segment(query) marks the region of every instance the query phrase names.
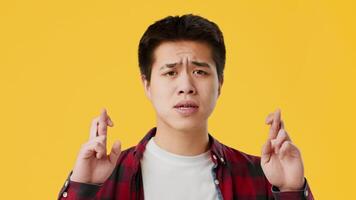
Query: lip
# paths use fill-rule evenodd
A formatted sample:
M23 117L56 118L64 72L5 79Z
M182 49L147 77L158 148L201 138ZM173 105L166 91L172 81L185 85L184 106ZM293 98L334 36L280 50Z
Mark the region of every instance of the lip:
M199 107L197 103L191 100L184 100L179 102L173 107L179 114L180 114L184 116L188 116L193 114L198 111Z

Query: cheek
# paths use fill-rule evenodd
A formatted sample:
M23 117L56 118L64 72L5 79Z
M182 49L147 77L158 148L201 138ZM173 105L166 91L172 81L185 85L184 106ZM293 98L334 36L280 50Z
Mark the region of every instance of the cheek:
M209 86L207 87L202 88L201 93L200 95L204 103L204 108L205 106L209 113L210 112L214 109L216 102L218 94L218 87L214 84L209 84Z
M153 86L151 90L151 100L153 104L157 111L163 111L169 109L171 105L173 103L170 97L172 96L172 91L170 91L169 87L166 86L166 84L159 84L159 83Z

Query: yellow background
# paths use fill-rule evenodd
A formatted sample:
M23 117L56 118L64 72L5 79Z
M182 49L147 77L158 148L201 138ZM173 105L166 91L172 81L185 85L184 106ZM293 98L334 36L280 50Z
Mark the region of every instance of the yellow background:
M356 199L356 163L355 93L356 79L356 48L355 3L343 1L301 0L255 1L79 1L0 1L0 82L1 102L0 106L1 142L0 199L55 199L68 173L73 166L79 147L88 138L90 122L99 112L101 108L106 107L115 124L114 128L109 129L109 147L116 138L121 139L124 149L136 144L155 123L154 110L144 95L139 76L137 56L138 41L148 25L165 16L189 13L199 14L217 23L224 33L227 50L225 81L220 99L210 120L209 131L223 143L248 153L258 155L268 133L268 128L264 123L265 117L279 106L282 110L282 117L285 121L286 129L302 152L306 174L316 199Z

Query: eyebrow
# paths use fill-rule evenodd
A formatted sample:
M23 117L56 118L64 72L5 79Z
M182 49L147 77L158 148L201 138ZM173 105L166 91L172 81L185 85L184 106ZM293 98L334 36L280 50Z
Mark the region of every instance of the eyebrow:
M170 64L166 64L159 68L161 69L158 70L161 70L166 67L167 68L173 68L179 63L168 63Z
M195 61L191 61L192 64L200 67L206 67L211 68L211 67L208 63ZM167 64L166 64L159 68L161 69L158 70L162 70L164 68L173 68L178 64L180 63L169 63Z
M208 63L195 61L192 61L192 65L193 64L197 66L206 67L210 68L211 67Z

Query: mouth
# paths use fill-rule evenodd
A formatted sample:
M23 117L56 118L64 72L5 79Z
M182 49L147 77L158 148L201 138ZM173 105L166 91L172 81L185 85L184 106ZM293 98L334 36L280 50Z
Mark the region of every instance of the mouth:
M184 116L188 116L198 111L199 106L193 101L182 101L180 102L174 106L174 109L180 114Z

